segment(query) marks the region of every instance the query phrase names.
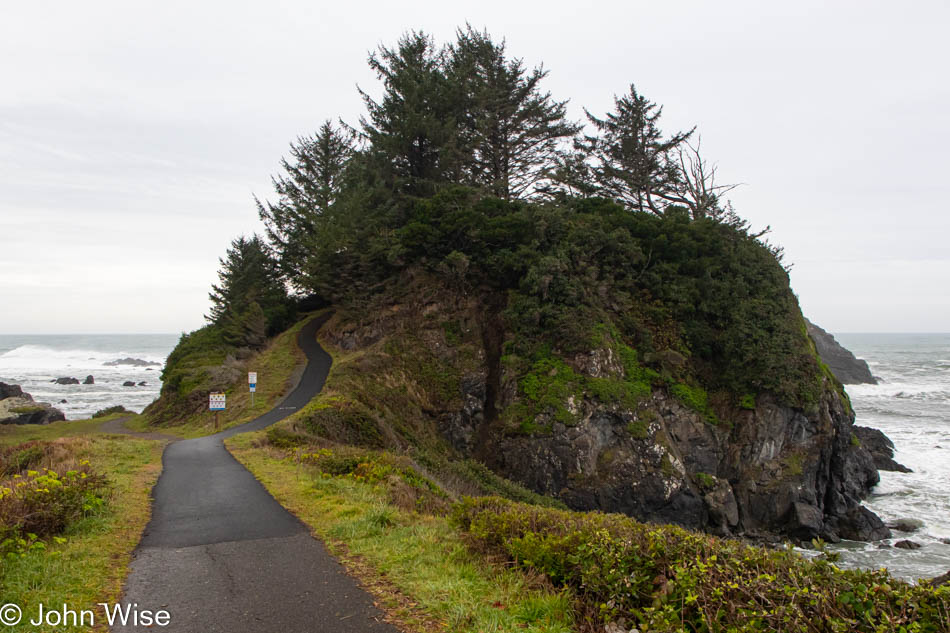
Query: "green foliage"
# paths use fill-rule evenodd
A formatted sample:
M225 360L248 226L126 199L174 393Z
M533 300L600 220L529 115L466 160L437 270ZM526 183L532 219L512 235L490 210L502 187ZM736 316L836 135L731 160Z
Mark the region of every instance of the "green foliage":
M702 489L707 490L711 489L715 487L716 481L715 477L703 472L694 473L694 478L697 483Z
M307 444L310 440L308 436L290 431L282 426L273 426L267 429L266 435L268 442L275 447L282 449L293 449Z
M638 419L629 423L626 427L627 432L636 439L647 439L649 435L648 430L648 423L642 419Z
M116 405L109 407L97 411L92 415L92 419L104 417L115 414L122 413L133 413L121 405Z
M275 261L266 244L255 234L252 238L239 237L232 241L225 258L220 259L219 285L213 285L209 297L213 305L207 319L220 328L224 339L232 345L259 348L263 346L267 337L283 330L292 322L293 310Z
M465 499L453 508L453 521L481 548L504 557L533 572L541 574L557 586L571 587L604 621L626 618L641 630L672 632L815 630L815 623L821 623L821 630L862 633L950 632L950 588L935 588L926 584L910 585L889 576L886 571L841 570L825 559L807 560L793 552L768 549L691 532L675 527L643 524L624 516L562 511L522 505L496 498Z
M862 445L861 444L860 440L856 434L852 432L850 438L850 442L851 446L855 447L859 447Z
M62 473L46 468L39 470L26 470L21 474L15 474L0 482L0 556L17 557L44 546L41 540L60 534L71 524L103 507L108 490L107 482L104 476L92 470L87 461L73 463ZM37 446L19 448L16 454L22 457L26 451Z
M750 410L754 410L756 407L756 399L755 395L749 394L745 394L740 398L739 403L739 407L743 409Z
M671 394L682 404L688 408L702 415L707 422L714 425L719 424L719 420L715 413L710 406L708 400L708 394L702 388L688 385L683 383L678 383L673 385L670 389Z

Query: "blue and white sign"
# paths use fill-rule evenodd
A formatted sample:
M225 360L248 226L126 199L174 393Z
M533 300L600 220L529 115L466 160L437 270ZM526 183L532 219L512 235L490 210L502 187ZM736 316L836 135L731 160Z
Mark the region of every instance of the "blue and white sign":
M249 384L250 392L252 392L252 393L256 391L256 385L255 383L251 383Z
M209 407L211 411L216 411L225 410L226 406L226 394L222 393L211 393L210 396Z

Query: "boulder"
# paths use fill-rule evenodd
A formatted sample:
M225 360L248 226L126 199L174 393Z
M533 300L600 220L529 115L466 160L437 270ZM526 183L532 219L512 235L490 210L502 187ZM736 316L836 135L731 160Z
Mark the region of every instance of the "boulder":
M844 384L876 384L877 380L872 375L866 361L856 358L854 354L839 344L832 335L806 319L806 327L809 335L814 342L818 353L822 361L827 365L838 380Z
M67 400L63 399L59 401L59 404L67 404L68 402Z
M877 469L907 473L914 471L893 460L894 444L884 433L877 429L859 426L854 426L852 430L859 442L870 454Z
M890 529L908 533L917 531L924 526L924 522L920 519L908 518L902 518L887 524Z
M141 381L136 384L139 386L145 386L148 384L144 381Z
M90 385L95 384L94 376L92 375L88 375L84 380L82 384L86 385Z
M22 398L26 400L32 401L32 397L30 394L23 392L21 387L18 385L11 385L1 382L0 383L0 401L9 398Z
M824 527L823 514L821 510L815 506L799 502L794 502L789 513L789 518L786 532L792 536L798 538L808 540L815 538L821 535Z
M122 386L127 387L132 387L136 386L136 383L133 381L126 381L122 383Z
M61 385L67 385L80 384L80 382L77 378L73 377L62 377L55 379L54 383Z
M46 424L57 421L66 420L63 412L46 403L35 402L31 399L20 397L13 397L0 400L0 424Z
M834 523L837 534L844 539L859 541L875 541L891 537L891 532L878 516L863 506L855 506L842 516L837 517Z
M923 546L916 542L908 540L902 540L895 543L893 547L909 550L914 550L919 549Z

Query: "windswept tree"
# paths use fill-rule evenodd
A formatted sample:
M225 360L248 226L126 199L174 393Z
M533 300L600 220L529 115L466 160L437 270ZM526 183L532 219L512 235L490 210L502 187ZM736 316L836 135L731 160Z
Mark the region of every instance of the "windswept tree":
M266 337L282 330L289 324L292 311L276 262L259 236L255 235L250 238L241 236L233 241L224 258L220 258L219 284L212 285L212 292L208 294L212 304L207 320L221 327L226 339L232 344L259 347L265 342Z
M614 99L616 108L601 119L585 111L590 122L599 133L595 136L586 136L579 145L591 158L593 175L603 195L617 200L633 210L661 214L670 204L680 204L681 173L676 154L682 144L688 141L694 130L676 133L665 138L658 125L663 109L638 93L632 84L628 95Z
M564 139L573 137L580 128L566 120L566 101L555 101L549 92L541 91L540 83L548 74L541 66L527 71L521 59L507 59L505 52L505 42L495 43L487 32L480 32L467 25L465 30L458 29L456 43L449 47L447 57L447 74L459 104L459 146L462 152L463 174L468 183L481 187L506 201L532 193L555 165L559 146Z
M278 200L273 203L255 198L260 218L264 222L266 235L276 252L281 272L293 283L300 276L307 253L306 246L315 232L317 219L326 212L339 195L345 166L353 152L352 134L336 128L327 120L314 136L301 137L291 144L290 159L282 159L281 165L285 174L271 178Z
M738 184L720 184L717 180L717 167L706 160L700 153L701 137L695 144L685 141L677 150L675 158L679 172L678 187L673 197L675 202L689 209L692 219L710 218L715 219L724 219L731 210L728 201L724 203L722 199L723 195L736 188Z
M368 113L361 120L362 133L369 146L369 152L386 181L396 190L415 195L431 193L433 185L453 179L456 169L454 145L457 139L456 110L443 69L443 54L427 34L413 31L403 36L395 49L382 46L369 56L369 64L383 84L383 95L379 102L360 89Z

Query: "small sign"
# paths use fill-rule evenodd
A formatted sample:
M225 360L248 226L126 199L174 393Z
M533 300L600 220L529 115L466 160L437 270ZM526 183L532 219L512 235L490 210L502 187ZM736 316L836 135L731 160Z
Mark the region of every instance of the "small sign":
M250 386L250 392L252 392L252 393L256 391L256 383L250 383L249 388Z
M257 379L257 372L249 372L248 375L248 380L249 384L254 385L258 382Z
M211 411L225 410L226 406L226 394L222 393L211 393L210 396L209 407Z

